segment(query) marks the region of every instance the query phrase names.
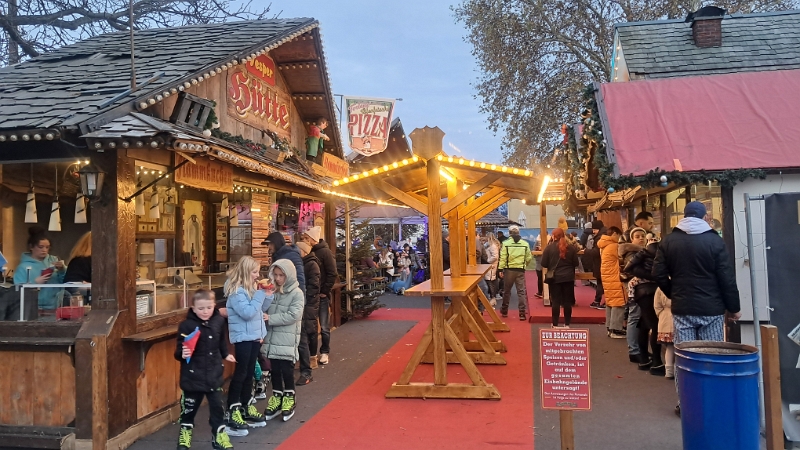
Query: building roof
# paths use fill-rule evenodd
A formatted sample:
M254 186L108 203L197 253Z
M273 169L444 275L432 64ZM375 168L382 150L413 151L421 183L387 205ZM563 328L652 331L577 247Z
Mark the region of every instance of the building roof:
M800 99L800 70L781 70L639 81L602 84L596 95L610 162L615 162L618 175L643 175L653 170L697 172L703 170L800 168L800 154L797 150L797 137L800 133L800 121L796 120Z
M625 64L632 79L676 77L692 75L729 73L745 71L756 71L800 68L800 10L782 12L726 16L722 21L722 47L699 48L695 45L692 36L691 24L680 20L622 23L615 27Z
M111 103L110 101L130 88L130 41L128 32L109 33L83 40L12 66L0 68L0 129L76 128L81 125L83 133L94 129L84 126L87 122L111 110L118 111L110 120L136 110L137 99L147 100L181 85L204 73L216 75L215 70L268 48L280 69L291 68L296 76L286 76L290 93L309 92L322 97L322 102L297 102L297 108L304 120L311 120L328 115L335 122L336 116L317 21L311 18L295 18L233 22L135 31L135 58L137 81L140 86L149 79L157 77L153 82ZM333 145L341 152L341 141L337 127L333 127ZM311 39L294 42L302 33L310 33ZM295 65L301 59L304 65Z

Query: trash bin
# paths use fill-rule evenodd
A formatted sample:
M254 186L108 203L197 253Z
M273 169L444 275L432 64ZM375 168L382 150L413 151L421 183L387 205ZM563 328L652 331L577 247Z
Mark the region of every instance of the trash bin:
M690 341L675 345L676 374L681 405L681 418L684 450L758 450L760 446L758 400L758 349L752 346L724 342L706 341Z

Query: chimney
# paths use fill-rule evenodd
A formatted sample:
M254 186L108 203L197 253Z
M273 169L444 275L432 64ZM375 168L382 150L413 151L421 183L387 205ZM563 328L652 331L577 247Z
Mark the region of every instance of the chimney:
M695 45L701 48L718 47L722 45L721 26L723 18L726 13L725 9L712 6L706 6L688 15L685 22L691 22L692 34Z

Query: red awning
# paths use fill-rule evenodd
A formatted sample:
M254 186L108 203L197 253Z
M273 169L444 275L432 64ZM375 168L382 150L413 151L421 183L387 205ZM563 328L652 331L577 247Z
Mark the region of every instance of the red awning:
M654 169L686 171L800 167L800 149L797 144L800 133L800 70L781 70L603 84L601 88L602 100L600 104L611 159L615 159L620 175L642 175Z

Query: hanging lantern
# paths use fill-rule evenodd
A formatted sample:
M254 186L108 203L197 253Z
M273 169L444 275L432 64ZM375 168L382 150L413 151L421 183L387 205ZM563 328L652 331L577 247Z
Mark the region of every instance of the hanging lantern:
M227 195L223 197L222 202L220 210L220 217L227 218L229 217L230 213L229 209L229 205Z
M38 223L38 219L35 200L35 194L32 186L27 194L26 204L25 223Z
M148 217L151 219L160 219L160 202L158 193L155 188L150 200L150 205Z
M85 198L83 194L79 192L77 195L75 210L75 214L74 223L79 224L87 224L86 202Z
M55 181L54 198L51 209L51 214L49 224L48 231L61 231L61 227L60 208L58 200L58 168L56 164L55 171L56 178Z

